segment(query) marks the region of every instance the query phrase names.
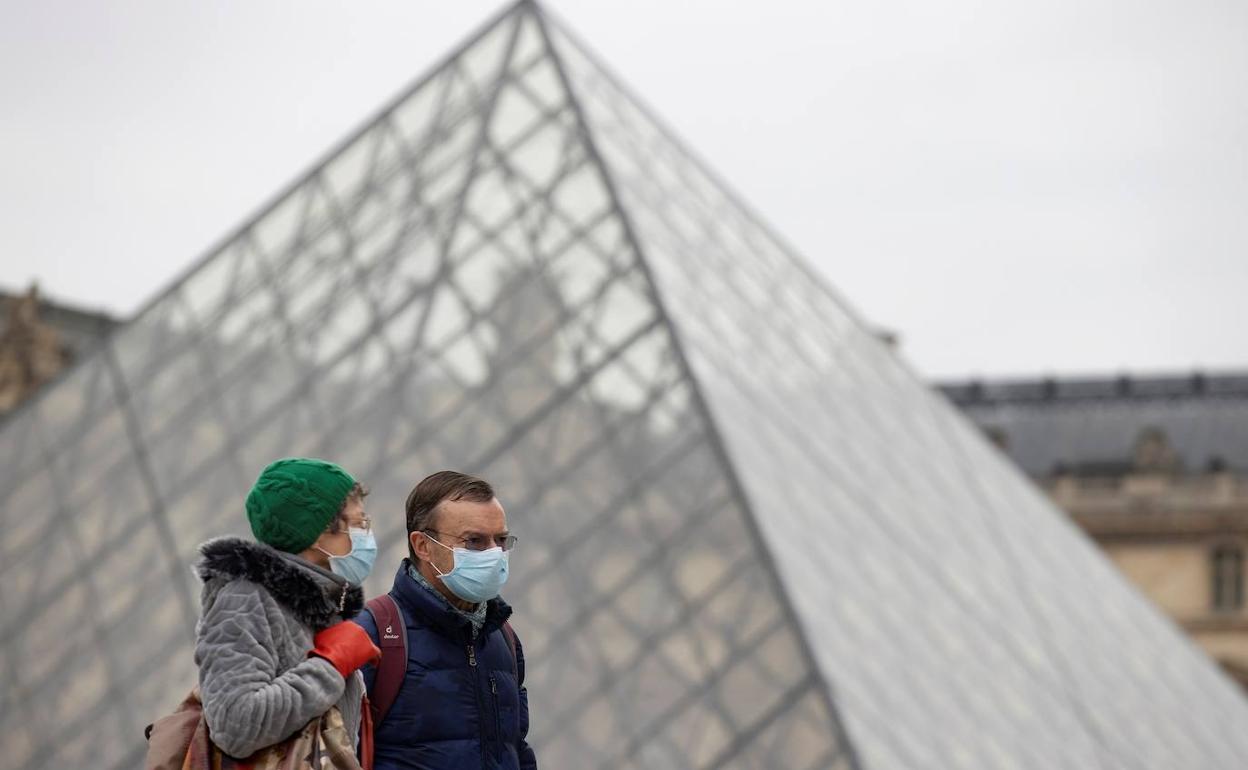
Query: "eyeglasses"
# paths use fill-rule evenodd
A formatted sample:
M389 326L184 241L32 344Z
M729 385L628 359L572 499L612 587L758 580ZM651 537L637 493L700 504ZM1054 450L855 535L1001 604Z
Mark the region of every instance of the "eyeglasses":
M433 532L442 535L450 535L450 538L460 541L466 549L473 551L483 551L493 547L500 547L504 552L512 550L517 541L517 537L513 535L500 535L491 537L487 535L470 535L466 537L455 536L448 533L435 530L422 530L423 533Z
M336 534L339 533L345 533L352 528L370 532L372 527L372 519L366 516L362 516L358 521L347 521L340 517L335 519L329 526L328 532Z

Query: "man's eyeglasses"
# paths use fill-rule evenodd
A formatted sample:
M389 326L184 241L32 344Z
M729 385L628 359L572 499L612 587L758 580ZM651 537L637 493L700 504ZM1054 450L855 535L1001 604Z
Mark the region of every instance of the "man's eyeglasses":
M497 546L504 551L509 551L516 545L517 537L513 535L500 535L492 537L485 535L470 535L466 537L455 536L448 533L430 529L421 531L427 533L431 532L441 535L449 535L449 539L458 540L467 550L476 551L483 551Z

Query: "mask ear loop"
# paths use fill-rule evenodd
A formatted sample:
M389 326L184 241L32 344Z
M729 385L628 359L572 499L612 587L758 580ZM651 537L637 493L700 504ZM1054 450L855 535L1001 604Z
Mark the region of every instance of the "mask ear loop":
M446 577L454 572L454 561L450 572L442 573L431 561L430 564L434 569L440 579ZM451 551L453 555L455 550L441 543L437 539L433 538L426 533L422 532L422 533L426 538L444 548Z
M353 538L351 541L351 549L346 555L341 555L331 554L320 546L314 543L313 547L331 559L336 558L344 558L351 555L355 550L355 544ZM334 532L328 529L323 534L327 533L338 534L342 532Z
M344 558L351 555L355 550L355 545L353 540L352 542L352 546L348 554L342 555L331 554L327 551L318 545L312 546L323 554L332 559L337 558Z
M345 604L349 587L349 583L344 581L338 604L338 611L341 615L345 610ZM330 553L318 545L314 544L314 548L330 558L345 558ZM348 556L355 551L354 542L352 542L352 550L346 555Z

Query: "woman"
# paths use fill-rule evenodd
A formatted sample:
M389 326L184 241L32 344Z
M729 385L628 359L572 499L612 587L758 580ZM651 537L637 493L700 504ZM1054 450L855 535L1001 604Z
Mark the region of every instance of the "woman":
M230 757L245 757L287 738L337 705L349 736L358 741L364 687L357 669L377 659L380 653L360 626L344 621L359 612L364 602L360 585L371 569L376 547L363 507L364 489L338 465L319 459L291 458L276 461L264 469L246 499L246 511L256 542L227 536L202 545L198 572L204 583L195 655L204 715L212 742Z

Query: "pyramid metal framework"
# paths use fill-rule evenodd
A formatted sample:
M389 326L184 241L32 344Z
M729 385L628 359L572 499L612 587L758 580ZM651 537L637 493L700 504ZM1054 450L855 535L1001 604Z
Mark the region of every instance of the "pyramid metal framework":
M233 234L89 358L0 425L0 769L131 768L141 763L142 726L175 704L195 678L190 649L199 601L189 566L201 540L246 529L241 500L261 466L280 455L333 457L370 485L383 553L368 593L384 591L403 550L402 499L415 480L440 467L479 473L495 483L520 539L506 593L527 652L534 742L544 768L1236 768L1248 759L1248 705L1210 661L1122 581L1095 549L939 396L929 391L806 266L543 9L524 1L506 10Z

